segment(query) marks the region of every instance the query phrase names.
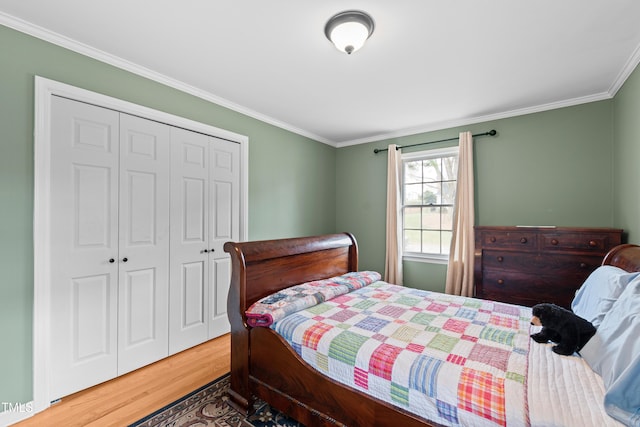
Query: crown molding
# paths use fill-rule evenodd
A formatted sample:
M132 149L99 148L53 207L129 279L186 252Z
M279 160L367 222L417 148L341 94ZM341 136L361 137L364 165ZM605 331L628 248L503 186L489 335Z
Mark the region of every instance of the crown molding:
M493 114L477 116L429 124L386 133L377 134L367 137L343 141L334 141L266 115L183 82L77 41L0 11L0 24L70 50L181 91L274 126L328 145L333 147L338 148L446 129L455 127L508 118L613 98L640 62L640 45L636 48L608 91L586 96Z
M424 133L481 123L546 111L598 101L609 99L613 97L608 91L596 94L560 101L493 114L476 116L460 119L440 122L427 125L404 129L399 131L379 134L364 138L341 142L337 143L337 148L341 148L354 145L380 141L388 139L397 138Z
M617 93L620 88L621 88L632 73L640 62L640 44L630 56L628 60L609 89L609 93L613 98Z
M335 142L253 110L216 95L132 62L93 47L21 19L0 11L0 24L13 29L67 49L159 83L221 106L271 125L334 147L338 146Z

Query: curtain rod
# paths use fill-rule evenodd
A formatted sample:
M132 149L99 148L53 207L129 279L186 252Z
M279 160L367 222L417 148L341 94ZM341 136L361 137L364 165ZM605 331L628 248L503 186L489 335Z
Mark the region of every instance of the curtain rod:
M404 146L399 146L395 149L399 149L412 147L422 145L435 143L442 142L457 140L460 138L458 136L453 138L443 139L439 140L420 143ZM498 132L495 130L490 130L490 131L482 133L477 134L473 134L472 137L487 136L487 135L491 136L495 136ZM376 154L383 151L388 151L388 148L378 149L377 147L374 151L375 155Z

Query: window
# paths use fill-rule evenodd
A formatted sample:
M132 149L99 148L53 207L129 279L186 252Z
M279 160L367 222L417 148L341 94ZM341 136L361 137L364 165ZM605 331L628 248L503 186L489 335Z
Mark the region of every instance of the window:
M443 262L447 261L452 237L454 204L456 191L458 162L458 147L447 148L403 154L402 158L403 168L402 179L403 251L406 257L413 257Z

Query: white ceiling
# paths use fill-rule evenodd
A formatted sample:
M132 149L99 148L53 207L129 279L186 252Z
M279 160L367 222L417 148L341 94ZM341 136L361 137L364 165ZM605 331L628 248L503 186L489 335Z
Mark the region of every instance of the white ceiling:
M120 0L98 1L76 0L0 0L1 23L192 93L238 111L331 145L340 146L479 122L613 97L640 60L640 1L636 0L349 0ZM350 56L336 50L324 36L324 24L332 15L349 8L367 11L375 21L376 30L362 49Z

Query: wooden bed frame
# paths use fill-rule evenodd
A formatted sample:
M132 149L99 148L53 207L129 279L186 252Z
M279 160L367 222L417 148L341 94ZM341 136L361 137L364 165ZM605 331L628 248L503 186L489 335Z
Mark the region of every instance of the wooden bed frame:
M256 301L281 289L301 283L335 276L358 269L358 252L355 237L348 233L310 237L238 243L227 242L223 249L231 255L232 277L228 300L228 314L231 325L231 365L230 404L244 414L251 414L256 396L307 426L345 425L349 426L400 425L404 427L437 425L401 409L332 380L312 368L277 334L269 328L247 326L245 312ZM615 265L628 271L640 271L640 246L627 244L614 247L603 260L603 264Z

